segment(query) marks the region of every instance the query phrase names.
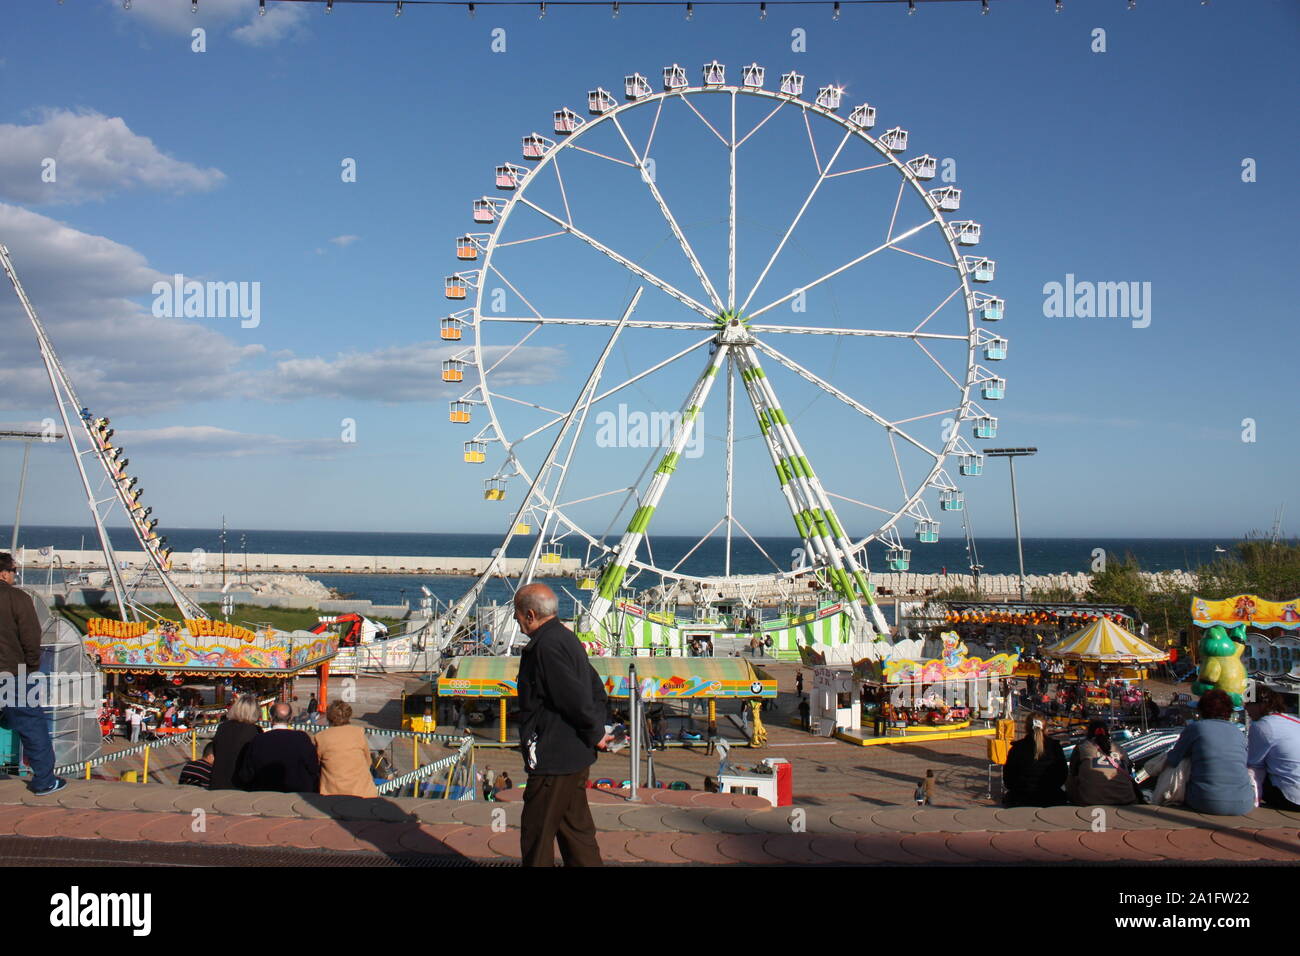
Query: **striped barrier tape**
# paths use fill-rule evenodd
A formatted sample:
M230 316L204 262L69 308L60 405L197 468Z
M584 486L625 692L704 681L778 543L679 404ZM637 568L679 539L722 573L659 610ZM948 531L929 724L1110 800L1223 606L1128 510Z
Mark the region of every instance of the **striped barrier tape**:
M461 746L456 753L443 758L435 762L398 777L389 780L377 787L379 795L386 795L399 791L405 787L447 769L466 758L473 743L472 738L465 738Z

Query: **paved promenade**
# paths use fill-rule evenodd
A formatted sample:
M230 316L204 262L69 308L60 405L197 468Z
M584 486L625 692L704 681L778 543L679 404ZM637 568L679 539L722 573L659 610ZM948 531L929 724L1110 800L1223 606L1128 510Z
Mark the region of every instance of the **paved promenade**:
M622 794L591 792L590 799L604 859L611 865L1007 865L1079 863L1300 864L1300 814L1261 809L1245 817L1209 817L1189 811L1142 807L1106 809L1102 831L1089 808L1038 809L874 807L845 803L773 809L758 798L683 791L651 791L642 805L629 804ZM212 792L172 785L74 781L60 794L36 798L17 780L0 781L0 851L6 860L76 862L301 864L306 865L422 865L509 864L519 861L520 791L497 803L382 798L374 800L274 793Z

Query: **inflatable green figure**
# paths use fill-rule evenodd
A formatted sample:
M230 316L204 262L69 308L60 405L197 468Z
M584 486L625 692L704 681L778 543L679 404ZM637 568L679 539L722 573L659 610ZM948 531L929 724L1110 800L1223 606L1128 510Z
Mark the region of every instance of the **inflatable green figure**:
M1246 685L1246 672L1241 658L1245 648L1246 628L1244 624L1239 624L1230 631L1219 625L1209 628L1200 642L1199 648L1202 659L1196 681L1192 687L1192 693L1199 697L1216 688L1229 694L1236 708L1240 708Z

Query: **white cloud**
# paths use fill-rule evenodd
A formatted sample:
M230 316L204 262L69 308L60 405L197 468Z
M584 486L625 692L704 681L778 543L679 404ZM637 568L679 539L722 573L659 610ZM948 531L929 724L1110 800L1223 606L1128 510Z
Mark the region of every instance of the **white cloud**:
M331 238L329 241L341 247L345 247L360 239L360 237L355 235L341 235Z
M131 10L124 10L119 0L103 0L128 22L142 23L170 33L187 34L197 26L210 30L223 28L238 21L243 23L231 31L231 36L249 46L269 46L282 40L294 38L302 32L307 13L306 5L269 2L264 16L259 16L256 0L200 0L197 14L191 11L191 5L183 0L134 0Z
M338 439L292 439L266 434L246 433L218 427L206 426L172 426L154 429L132 430L119 430L114 440L129 452L137 448L159 447L168 453L192 457L211 457L222 458L288 454L312 457L330 457L347 446Z
M284 399L310 397L346 398L396 403L437 401L463 392L465 386L446 387L440 380L441 362L464 349L426 341L363 353L345 353L330 359L318 357L296 358L278 362L274 372L263 373L259 389L263 394ZM536 385L554 380L563 364L564 352L557 347L524 347L516 349L492 374L492 385ZM505 346L484 349L489 364L506 351Z
M225 180L225 174L215 168L203 169L161 153L150 139L133 133L121 117L108 117L90 110L53 109L42 112L40 122L33 125L0 124L0 139L6 146L0 153L0 197L34 203L72 203L101 198L120 190L140 187L175 192L213 189ZM54 182L42 181L49 159L54 160Z
M142 253L104 237L83 233L66 224L16 206L0 203L0 234L9 250L19 277L83 402L94 408L145 412L237 392L246 378L239 365L266 349L250 342L235 320L227 320L230 336L209 325L181 319L158 318L132 298L149 297L153 283L172 279L149 266ZM34 410L53 407L50 388L30 324L12 294L0 296L0 383L0 407Z

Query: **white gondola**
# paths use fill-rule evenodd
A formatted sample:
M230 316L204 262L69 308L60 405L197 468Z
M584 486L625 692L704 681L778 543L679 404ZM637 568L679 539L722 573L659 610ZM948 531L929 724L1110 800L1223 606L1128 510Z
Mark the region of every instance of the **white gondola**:
M464 443L464 462L474 464L484 463L486 459L487 448L486 443L479 441L470 441Z
M960 208L961 190L953 186L944 186L929 191L929 195L941 211L955 211Z
M976 245L981 239L981 225L976 222L967 220L965 221L953 221L948 223L949 230L959 245Z
M901 152L907 150L908 136L908 131L900 127L894 127L882 134L879 141L883 145L889 150L893 152Z
M742 84L745 88L754 89L760 89L764 87L765 72L765 68L753 62L752 64L742 67Z
M889 570L897 572L907 571L910 566L910 559L911 553L910 549L898 547L898 548L888 548L886 559Z
M503 201L487 197L482 197L473 201L473 218L476 223L492 223L496 221L497 216L504 205Z
M801 96L805 77L795 72L790 72L782 75L780 92L789 96Z
M1003 318L1004 310L1004 302L1001 298L992 296L976 296L976 309L982 321L998 321Z
M450 383L458 383L463 381L465 362L455 358L444 360L442 368L442 381Z
M522 138L522 154L525 159L536 160L543 158L548 151L555 146L555 142L537 133L532 133Z
M703 85L708 86L720 86L725 84L725 66L716 60L704 65L702 71Z
M576 131L585 121L579 114L566 107L554 112L554 133L561 135L567 135Z
M984 381L981 391L982 397L987 400L999 400L1004 398L1006 382L1004 378L998 377L994 377Z
M994 280L996 266L995 261L988 258L972 257L963 257L966 268L976 282L989 282Z
M461 274L454 274L445 278L445 294L447 299L454 300L460 300L466 298L468 285L466 280Z
M996 437L997 433L998 418L991 416L981 416L975 420L974 432L976 437L982 439L991 439Z
M853 109L850 114L848 121L853 126L860 129L870 129L874 127L876 120L876 108L868 104L861 104Z
M468 424L471 419L471 408L469 403L457 400L449 403L449 422L457 424Z
M984 462L984 455L976 453L969 453L962 456L959 463L959 473L964 476L981 476L983 472Z
M963 510L964 504L963 494L960 490L952 489L941 491L940 500L940 509L946 511L958 511Z
M919 542L924 543L936 543L939 539L939 522L929 519L923 519L916 522L916 537Z
M501 501L506 499L506 483L504 479L498 478L491 478L484 482L484 500Z
M937 158L926 154L908 161L905 165L911 169L916 177L921 180L930 180L935 177L937 170Z
M820 88L815 101L817 106L830 111L838 110L841 104L843 91L840 87L830 85Z
M507 163L496 167L495 178L496 188L502 190L513 190L522 184L528 173L526 168Z
M1003 360L1007 358L1008 340L1000 337L995 337L988 340L985 346L984 355L987 360Z
M665 91L670 92L687 88L689 84L685 68L677 64L665 68L663 72L663 86Z
M630 101L635 101L651 94L654 90L646 77L638 72L625 77L625 98Z
M613 111L617 106L617 102L609 92L602 88L598 88L588 92L588 111L594 115L601 115Z

